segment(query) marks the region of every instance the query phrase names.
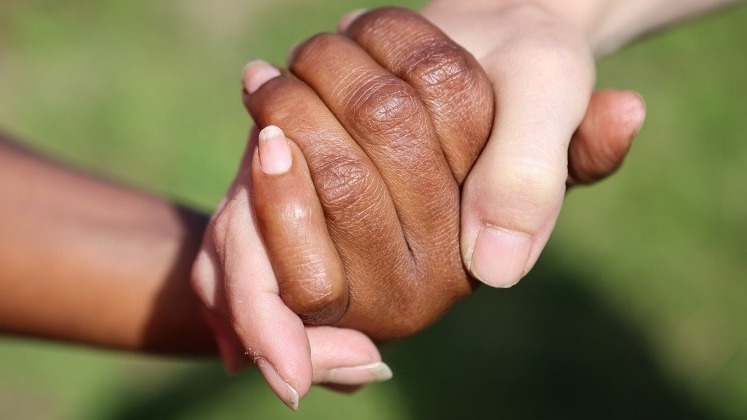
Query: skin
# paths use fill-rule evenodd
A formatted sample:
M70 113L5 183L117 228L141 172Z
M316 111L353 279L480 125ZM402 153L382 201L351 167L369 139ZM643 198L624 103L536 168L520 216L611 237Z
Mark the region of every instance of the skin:
M286 146L287 160L299 165L273 183L258 171L263 145L278 142L259 140L259 156L251 158L258 138L254 135L234 184L212 218L193 272L193 285L214 322L223 361L233 369L256 361L273 389L291 408L305 394L312 379L308 342L302 321L329 322L357 328L381 340L400 337L426 327L474 287L461 262L458 245L459 219L459 182L481 150L480 131L486 139L493 118L479 98L491 98L491 90L474 59L415 14L399 9L384 9L360 19L343 35L320 35L299 47L293 55L290 74L257 62L250 64L244 74L245 103L259 125L276 124L284 128L297 146ZM578 151L580 180L611 172L618 166L644 119L641 98L630 92L599 92L573 143ZM385 34L394 34L395 27L425 35L387 41ZM471 146L454 147L449 128L456 126L468 137L454 142ZM435 52L411 39L430 39L443 60L428 60ZM444 78L442 62L455 63L457 77ZM618 159L596 158L596 151L619 152ZM265 248L258 246L260 228L266 230ZM403 153L389 153L395 138ZM438 98L458 98L456 107ZM392 56L375 58L378 51L391 51ZM435 80L446 93L431 89ZM303 153L306 163L299 163L298 152ZM408 107L389 108L392 103ZM357 83L348 83L352 73Z
M274 187L255 182L254 206L260 228L267 239L270 258L281 286L281 297L305 322L355 327L378 341L410 335L428 325L476 286L464 271L458 251L459 185L482 148L489 132L493 108L490 84L473 58L417 14L401 10L382 9L359 18L344 35L320 34L298 47L289 67L295 77L285 74L272 80L244 101L260 127L273 124L286 128L289 137L296 140L302 152L316 162L309 167L321 205L312 207L309 218L318 235L300 231L302 224L273 217L279 209L272 200ZM337 263L315 273L310 279L308 266L314 267L337 255ZM417 40L407 45L381 41L380 33L388 33L393 41L410 37ZM294 253L305 257L300 262L283 258L291 244L297 244ZM330 217L326 226L324 213L343 217Z
M209 352L212 346L193 299L186 294L187 272L206 218L158 198L70 170L23 151L6 139L0 141L0 190L4 199L0 208L0 237L3 272L0 278L3 292L0 302L0 329L6 332L73 341L102 346L176 354ZM524 29L523 34L561 48L564 30L570 30L590 44L591 52L605 52L658 27L725 3L716 1L659 2L628 1L564 2L562 10L553 10L553 3L525 2L534 11L496 25L497 19L521 6L520 2L460 2L455 6L446 1L433 2L424 12L477 58L486 69L494 86L523 86L528 91L543 90L543 80L560 83L565 73L574 74L573 58L567 72L546 72L546 79L525 78L533 73L510 73L501 79L501 67L510 69L515 63L505 57L520 57L522 48L532 52L532 42L516 42L516 37L495 37L483 28ZM314 365L313 371L306 377L294 377L293 362L283 364L285 380L332 382L348 375L345 381L361 383L377 376L363 361L376 360L377 351L368 339L354 331L328 327L303 327L300 321L287 327L300 326L304 342L264 341L260 333L256 341L240 341L240 350L255 348L279 365L276 358L299 356L284 350L289 344L300 344L302 364ZM256 250L257 260L250 260L250 276L259 279L271 296L274 278L251 221L236 227L251 228L249 250ZM631 123L643 108L634 95L614 102L611 122L598 127L624 127L622 137L628 139ZM510 95L499 97L498 110L524 103ZM486 206L488 222L491 211L500 210L501 192L485 195L499 206ZM559 18L561 31L548 33L542 29ZM574 170L574 160L568 161L573 178L584 179L583 170ZM554 51L581 52L580 59L588 53L588 49L542 50L552 55ZM516 115L505 111L496 113L496 121L506 125L506 115ZM589 146L589 150L619 150L618 146ZM462 209L464 215L475 210L467 199ZM244 328L239 317L226 329ZM490 143L507 137L491 132ZM223 261L224 274L230 272L230 258ZM566 179L559 170L555 175L562 185ZM580 139L602 139L605 134L598 134ZM249 191L239 185L231 192ZM490 49L496 40L503 48ZM569 137L558 136L564 146ZM269 344L280 344L279 350L270 348ZM262 330L268 335L278 328ZM486 177L489 170L473 177ZM217 330L209 315L212 332ZM216 324L225 327L225 317ZM552 96L566 93L551 90ZM578 132L584 132L585 119ZM569 156L574 156L572 141ZM487 192L495 189L488 183ZM20 189L18 179L25 180ZM240 304L230 310L241 310ZM263 309L261 299L256 306Z
M0 190L4 199L0 208L0 240L3 271L0 280L3 292L0 302L0 329L6 332L80 342L109 347L177 354L209 352L212 346L193 300L186 291L186 275L206 218L158 198L70 170L29 153L4 138L0 142ZM494 19L490 28L524 28L524 34L545 34L546 23L560 17L560 27L575 31L590 43L592 52L605 52L655 28L725 3L716 1L659 2L565 2L561 10L553 10L553 3L525 2L541 8L498 25ZM477 57L495 86L520 85L529 90L544 86L521 72L501 77L500 67L509 68L515 63L505 57L522 56L519 51L534 44L524 42L512 43L516 38L496 37L479 24L515 11L520 2L473 2L459 14L445 1L434 2L424 12ZM367 338L354 331L330 327L302 327L309 363L314 365L313 380L323 382L363 383L378 376L368 365L360 365L362 360L376 360L376 350ZM587 127L624 127L622 138L628 139L632 122L641 121L641 102L629 96L627 100L612 100L613 118L606 124L581 124L576 134L584 133ZM574 142L570 143L568 164L573 180L593 179L606 171L593 170L588 177L582 163L577 170L574 156L597 156L586 152L574 153ZM269 295L279 293L272 290L274 278L267 270L268 261L260 258L251 264L251 274L263 279ZM614 162L614 150L625 150L626 146L588 145L588 151L603 151L601 162ZM504 106L512 106L512 98L499 96L497 122L505 121ZM253 347L273 355L260 335L257 341L239 347L242 351ZM211 313L205 318L213 332L226 324ZM555 36L564 34L563 29L539 40L560 47ZM251 245L262 254L255 228ZM464 200L463 215L473 211L468 200ZM585 118L594 114L594 96ZM490 50L496 40L507 47ZM560 82L552 73L547 80ZM494 129L490 142L497 141ZM592 139L581 134L576 139ZM238 324L226 329L230 334ZM641 19L641 12L652 18ZM501 195L486 195L492 200ZM231 191L243 191L240 185ZM18 178L25 181L20 189ZM549 47L546 52L560 51Z
M473 55L485 70L493 86L497 109L488 143L465 181L462 194L461 247L463 260L469 271L483 283L496 287L509 287L515 284L533 267L546 243L555 224L562 204L567 176L569 140L583 119L589 103L595 76L595 59L653 31L736 2L732 0L522 0L433 0L423 9L422 14Z
M97 346L169 354L205 354L214 352L214 346L207 326L200 316L198 302L185 282L208 218L167 201L105 180L101 180L37 155L0 136L0 240L0 332L86 343Z
M0 133L0 260L0 333L58 340L107 348L174 356L215 355L216 347L208 319L203 317L199 302L190 288L189 275L209 217L161 198L86 174L33 153ZM309 356L314 366L316 381L346 385L351 382L364 383L370 380L359 372L341 369L350 365L372 365L381 360L378 351L370 340L359 332L329 327L308 327L308 339L313 349Z

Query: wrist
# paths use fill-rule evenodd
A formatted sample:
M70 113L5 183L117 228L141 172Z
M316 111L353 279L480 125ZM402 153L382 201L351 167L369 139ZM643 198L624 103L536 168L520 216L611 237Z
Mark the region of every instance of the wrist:
M739 0L598 0L594 1L584 0L570 0L561 2L556 0L519 0L534 3L561 18L584 34L592 50L597 57L610 53L647 34L722 7L737 3Z
M477 16L524 7L537 7L561 20L584 36L590 48L597 57L607 54L651 32L722 7L738 3L738 0L564 0L433 0L423 10L423 15L451 35L443 23L453 19L455 12Z

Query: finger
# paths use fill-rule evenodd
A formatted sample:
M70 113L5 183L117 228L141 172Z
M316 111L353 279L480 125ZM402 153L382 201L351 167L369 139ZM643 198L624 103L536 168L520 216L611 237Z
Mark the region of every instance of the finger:
M225 205L228 198L224 198L216 208L215 214L211 219L204 234L200 249L193 265L191 275L191 287L202 304L201 310L202 315L212 332L226 371L231 374L237 373L248 363L245 357L244 347L231 326L228 306L225 300L224 278L214 241L215 215L219 214ZM239 180L246 178L246 169L251 148L247 148L242 158L239 170L227 192L226 197L232 197L240 184Z
M191 284L195 293L208 311L218 313L220 309L225 309L224 295L225 291L222 284L223 275L216 251L216 246L213 241L216 217L223 209L229 198L235 196L238 188L242 187L242 182L247 177L254 148L254 144L249 144L242 156L238 170L225 196L217 206L214 213L209 222L203 237L202 243L191 272ZM258 131L255 127L250 134L250 139L257 139Z
M207 310L214 311L219 306L218 301L222 298L223 290L220 281L222 278L222 273L219 268L218 258L215 252L215 246L212 240L212 220L205 232L201 246L192 269L191 277L193 290Z
M317 327L307 327L308 336L311 344L312 351L311 355L314 368L313 381L319 383L352 386L388 380L393 376L389 367L381 361L380 353L372 341L363 334L357 331L333 327L319 326Z
M253 160L254 202L259 223L263 226L263 235L268 233L266 244L272 255L280 257L272 260L274 271L281 274L288 268L291 277L314 275L311 286L304 284L303 289L310 288L314 294L320 289L333 288L332 294L347 297L344 280L344 273L333 245L327 233L323 214L302 155L294 143L287 140L282 130L275 126L268 126L259 133L259 144ZM382 362L378 350L369 338L357 331L330 327L307 327L313 370L312 380L317 383L328 383L340 385L357 385L389 379L392 371ZM321 310L331 310L344 311L347 300L333 299L313 295L306 298L316 298ZM333 261L334 273L327 270L328 261ZM296 286L279 284L293 291ZM282 217L272 219L273 213ZM320 254L321 248L329 255ZM334 306L341 301L342 307Z
M622 163L630 148L632 141L640 131L645 119L645 104L640 95L632 91L609 90L597 90L592 96L587 112L581 124L575 133L570 143L568 156L569 160L568 165L569 172L568 185L580 185L593 183L607 177L616 171Z
M201 307L203 318L213 334L220 356L226 370L230 374L234 374L240 371L247 363L244 357L244 351L243 346L233 330L224 321L211 311Z
M216 245L216 254L222 269L225 301L230 329L235 332L243 347L244 357L257 365L265 379L276 394L292 409L297 409L299 398L308 392L312 377L309 343L302 321L280 300L278 286L259 236L249 201L251 194L251 178L247 174L228 198L214 220L211 239ZM257 140L255 136L250 143L250 151Z
M294 140L305 156L318 197L325 210L330 236L335 244L349 280L371 278L371 274L385 270L388 275L373 278L368 282L349 283L351 295L368 296L366 303L383 308L408 296L401 297L388 288L388 278L406 278L412 268L409 258L393 257L407 253L407 244L394 206L385 185L373 163L349 135L313 90L290 74L276 72L274 77L267 78L269 65L262 62L254 62L246 68L244 75L245 104L259 126L274 125L285 127L286 135ZM368 313L369 320L358 320L357 326L367 334L373 333L377 339L385 336L370 326L375 319ZM357 321L348 311L341 321L341 325ZM376 290L369 296L365 293L366 289ZM384 266L381 261L390 261Z
M280 290L280 296L287 306L300 316L306 324L332 324L340 320L347 307L348 293L344 270L340 258L328 233L323 211L316 194L309 172L302 154L294 143L287 140L282 130L275 126L267 126L259 133L259 146L254 158L252 171L254 190L253 203L257 219Z
M460 273L462 269L459 258L455 258L458 239L458 187L449 168L427 109L411 86L382 67L350 39L332 34L319 34L296 49L290 70L314 90L374 163L383 178L396 209L410 251L417 266L410 270L426 270L435 267L449 273ZM468 293L470 289L462 276L454 276L449 284L441 285Z
M456 179L461 184L477 158L489 135L493 117L493 93L489 80L473 56L446 36L443 32L415 12L401 8L388 7L379 9L363 14L359 12L345 17L341 27L346 35L354 40L382 66L412 86L429 111L437 136L442 140L441 145Z
M497 113L489 142L468 177L463 190L462 227L462 250L465 263L473 275L485 283L497 287L509 287L519 281L533 265L549 237L562 204L567 176L568 145L586 110L593 80L593 67L590 54L581 45L563 46L562 54L540 42L518 40L512 42L530 42L515 49L521 53L495 54L503 58L500 65L488 66L487 71L495 87Z

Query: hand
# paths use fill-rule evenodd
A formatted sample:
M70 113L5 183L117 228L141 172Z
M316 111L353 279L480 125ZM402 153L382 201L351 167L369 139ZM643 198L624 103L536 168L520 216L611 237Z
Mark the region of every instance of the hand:
M315 348L334 349L333 354L345 353L335 347L353 343L360 349L370 345L359 336L343 338L341 334L352 334L351 330L335 330L339 335L323 342L313 336L319 328L307 327L284 306L278 296L278 285L264 253L249 206L249 197L262 194L254 191L248 175L254 168L249 160L254 147L250 145L234 184L211 221L193 271L193 286L206 309L206 316L216 336L224 359L232 371L248 360L257 362L265 377L278 395L291 406L305 393L311 381L310 370L318 371ZM330 206L328 216L337 220L347 243L339 241L340 254L352 256L357 269L374 273L375 266L360 265L367 253L348 232L359 222L358 230L376 228L385 239L398 246L391 251L408 251L392 199L376 166L336 122L343 117L333 115L314 92L303 83L268 66L249 66L245 79L248 101L265 105L267 118L281 118L280 123L304 145L314 145L305 151L309 166L326 174L325 198L342 203L355 199L356 188L370 180L366 194L352 206ZM449 218L441 236L449 240L443 264L457 279L442 278L453 283L450 302L469 292L470 286L462 269L458 249L458 190L432 128L430 114L421 108L376 107L388 100L402 100L407 105L420 107L420 98L413 94L413 88L378 65L355 43L331 36L315 38L322 43L332 38L345 44L338 47L355 60L344 62L349 65L365 59L372 76L389 83L382 91L371 90L367 100L359 103L378 117L378 128L386 128L389 111L410 111L413 118L400 127L402 135L423 133L422 140L410 135L410 142L401 142L403 162L381 174L391 177L408 161L416 164L410 172L432 188L437 199L429 209L403 207L417 228L423 213L440 213L443 190L449 195L444 215ZM461 50L445 49L461 61L468 60L474 74L465 75L464 82L481 82L480 89L466 84L458 89L465 105L478 107L474 115L482 115L482 125L470 130L452 130L458 138L473 143L472 148L454 148L452 156L466 166L476 157L488 132L492 113L490 88L475 61ZM423 319L410 321L394 314L381 316L401 322L376 335L387 338L413 331L414 326L429 322L450 303L439 297L439 310L424 313ZM383 364L370 362L363 366L339 369L324 377L339 381L341 373L357 373L357 383L388 377ZM337 312L315 313L296 308L308 321L332 322L344 315L337 306ZM354 126L373 135L369 146L386 148L392 129L376 138L377 130L359 123ZM413 206L422 202L411 185L396 177L390 180L405 185L394 192L400 200L410 196ZM412 258L394 254L393 265L402 270L412 270ZM336 365L357 366L365 352L351 348L347 357L355 356L356 363L337 359ZM456 116L463 116L463 127L474 125L472 111L457 109ZM304 254L296 248L283 250L277 247L281 260ZM325 58L306 55L308 66L323 65ZM433 105L440 105L445 95L425 86L434 96ZM301 266L305 271L319 279L316 266ZM441 218L427 215L421 219L431 223L430 229ZM281 243L282 238L267 234L268 244ZM308 299L305 304L327 306L324 300ZM365 80L359 80L349 88L365 88ZM373 362L380 360L374 348L368 352ZM329 76L340 77L342 69L331 69ZM420 156L433 162L432 168L424 166L428 160L414 161ZM275 78L257 93L258 86L270 78ZM327 236L325 232L308 240L320 240ZM432 71L433 63L425 63L424 71ZM443 128L450 121L444 118L438 125ZM433 28L421 21L420 25L433 32ZM372 318L357 310L350 313ZM378 299L391 305L386 295ZM284 213L271 213L270 220ZM320 83L328 88L331 79ZM269 90L274 85L286 90ZM393 122L403 117L395 113ZM386 252L376 248L377 256ZM402 311L411 306L403 302ZM269 219L258 216L259 223ZM427 261L429 267L439 261ZM260 102L255 99L266 92ZM395 275L403 277L412 271ZM332 141L347 141L337 145ZM378 290L372 286L368 293ZM350 111L338 108L343 114Z
M285 382L294 383L294 388L303 390L304 376L295 374L298 367L303 372L309 361L303 359L303 352L296 351L299 347L303 347L304 337L304 332L300 322L287 322L287 318L283 323L272 322L274 316L271 310L262 311L257 317L257 310L252 307L254 300L264 301L269 300L274 304L279 301L276 299L277 287L276 283L262 281L266 294L259 291L260 287L250 285L249 275L234 275L223 277L223 273L233 273L238 271L230 265L230 259L236 259L244 262L240 264L244 273L253 270L264 278L270 278L274 281L262 251L256 244L251 246L235 247L229 252L215 252L214 257L210 257L211 248L223 246L222 240L210 240L209 237L217 238L214 227L219 226L224 235L231 235L231 232L251 232L252 240L256 242L256 228L250 215L243 215L248 206L246 197L251 193L251 185L248 181L248 171L251 167L246 156L242 163L242 168L236 182L240 185L235 185L229 193L227 201L237 203L232 206L222 204L211 225L213 229L208 232L204 246L204 252L195 267L194 283L198 294L214 316L214 324L218 324L221 328L214 328L220 331L219 335L229 338L225 341L230 342L234 353L242 354L241 350L245 348L250 349L250 355L261 357L265 360L270 360L272 365L286 378ZM322 162L321 166L324 170L324 162L343 163L335 168L340 170L334 171L335 166L329 167L327 173L331 175L325 179L334 181L337 176L337 189L331 188L329 192L338 193L347 186L354 186L348 191L354 191L361 180L380 176L377 174L371 175L368 171L372 170L371 166L365 166L360 170L362 165L346 165L350 163L360 163L360 160L368 160L368 155L358 155L361 159L340 162L337 158L342 157L351 150L356 153L355 145L348 142L343 145L349 149L341 148L328 148L322 147L324 141L329 142L329 133L334 134L335 130L339 130L339 124L333 119L338 118L343 120L345 116L339 116L332 114L327 114L327 118L320 119L316 117L325 114L324 105L319 106L319 98L314 94L310 94L308 88L304 89L304 85L285 73L281 78L275 69L255 63L247 69L247 73L245 77L245 83L247 90L250 94L247 99L251 108L260 105L267 110L261 111L267 120L276 119L275 121L282 121L282 126L286 127L288 131L295 130L300 133L307 132L310 137L299 135L297 140L302 149L306 147L311 149L312 154L306 156L313 173L315 165L321 165L313 162ZM364 329L370 330L375 335L381 337L389 337L404 334L419 329L437 317L449 305L437 304L432 313L418 314L412 320L401 316L403 312L398 313L395 311L407 311L409 303L397 307L397 300L378 299L385 306L373 307L374 312L377 316L373 318L362 311L356 310L361 313L359 321ZM304 307L304 299L296 300L296 304L302 307L295 306L298 312L304 314L306 319L319 322L332 322L336 316L349 316L344 313L340 315L339 306L334 306L340 296L347 300L347 291L356 289L343 283L344 293L339 293L329 300L318 301L315 310L313 298L308 301L313 303ZM299 182L296 189L286 187L281 190L284 194L280 196L276 194L274 199L280 200L280 208L284 205L283 200L290 200L285 203L291 202L290 208L294 208L292 201L301 196L301 202L307 205L311 202L308 195L304 196L303 191L315 193L315 191L309 189L308 179L297 174L305 174L304 168L300 167L289 172L291 174L296 174L294 179ZM370 262L366 266L366 261L370 256L364 246L342 243L351 246L353 258L346 262L345 270L349 267L364 272L381 268ZM333 206L325 210L331 210L326 215L331 218L338 214L336 223L345 228L345 223L355 223L355 207ZM581 130L578 138L573 144L579 144L578 150L584 150L591 153L582 154L579 156L597 156L593 153L599 150L598 145L590 141L590 134L594 133L595 126L590 124L591 130ZM612 127L626 129L627 125L618 123L620 116L613 108L604 108L614 110L610 113L594 108L590 112L591 121L605 121L610 122ZM469 291L469 285L456 283L455 288L437 291L445 295L438 298L453 303L460 296ZM624 143L624 147L614 147L610 150L619 151L618 160L611 163L616 164L621 160L627 147L627 134L621 135L613 131L605 139L611 144ZM332 250L328 243L324 243L323 238L330 238L326 235L320 235L318 231L312 235L305 234L314 230L310 227L299 235L300 239L307 240L316 240L322 243L317 247L306 247L312 250ZM447 231L452 231L452 251L444 255L450 256L453 265L459 266L459 257L456 246L456 232L459 226L455 224L456 219L452 216L452 227L445 225ZM584 160L585 164L579 165L581 174L591 173L598 174L604 173L610 168L595 166L597 160ZM300 248L281 249L283 247L276 247L281 263L287 260L292 261L293 254L304 256L303 252L297 252ZM296 264L303 269L295 273L309 273L324 272L326 261L322 259L317 267L313 265ZM615 103L615 99L626 97L625 93L604 93L599 96L602 100L598 103L608 106L607 102ZM355 204L360 211L360 217L372 219L366 214L380 214L381 210L372 210L361 201ZM288 232L281 232L281 236L274 235L268 235L268 246L272 248L272 243L276 241L282 242L283 235L292 235ZM309 221L315 214L316 225L318 227L319 209L310 207L306 207L317 212L309 211L303 220ZM351 74L343 72L330 75L334 77L327 80L322 80L322 84L327 83L331 86L335 86L335 78ZM414 155L427 155L433 150L418 151L418 145L411 145ZM370 326L364 326L370 320L384 327L383 331L377 331ZM350 304L355 306L362 295L353 292ZM339 268L340 260L335 267L333 258L332 268L325 273L340 273ZM308 54L307 58L321 62L325 61L324 57ZM277 211L271 213L275 218L280 214L306 214L302 213ZM286 318L286 310L278 307L271 308ZM453 188L455 182L453 178L446 182L447 188ZM385 323L377 319L389 317L395 322ZM388 96L380 97L373 95L373 100L384 101ZM222 265L229 267L215 274L216 268ZM429 71L423 71L423 80L429 80ZM457 113L457 117L464 117L471 118L469 112L461 114ZM294 226L314 226L314 223L301 223ZM476 151L472 151L474 158L479 150L479 141L475 141L477 145ZM402 183L408 180L401 176L394 179ZM284 289L289 285L298 284L291 281L283 283ZM375 228L379 220L374 217L374 223L367 223ZM393 259L391 266L403 263L397 261L398 257ZM262 220L262 210L258 210L257 219ZM320 309L330 306L337 309L326 311ZM262 173L258 173L255 165L255 176L261 179ZM282 387L273 387L280 393L282 398ZM479 103L479 101L467 100L466 104ZM374 249L381 244L373 239ZM254 191L254 198L261 196L263 194ZM466 276L462 273L459 278L466 282ZM362 239L348 236L348 241ZM300 158L296 158L293 162L300 165ZM282 268L276 267L276 272L283 273ZM312 279L320 279L324 276L311 276ZM409 190L405 188L404 190L392 194L400 194ZM372 200L374 204L382 204L382 201ZM450 160L460 162L459 154L456 158ZM293 297L287 299L293 307ZM402 227L396 227L395 232L402 231ZM284 336L282 340L274 339L280 335ZM438 66L432 67L430 71L438 70ZM427 312L434 309L423 306ZM466 173L468 167L461 170L462 174ZM295 59L303 55L300 50ZM386 230L379 226L380 231L386 233ZM468 159L460 159L468 165ZM347 112L343 109L338 108L338 112ZM231 334L233 328L239 332ZM318 37L316 42L323 39L325 37ZM618 142L623 136L626 141ZM390 10L382 13L396 13ZM468 63L475 63L468 57ZM235 217L236 214L242 214L243 217ZM342 229L340 234L344 235L346 231ZM264 184L273 186L271 181ZM290 267L294 267L294 263L288 263ZM257 100L258 94L263 100ZM421 199L420 193L415 198ZM224 298L215 300L216 296ZM438 78L434 79L430 76L430 80L438 80ZM264 86L260 87L264 82L268 82ZM484 132L482 136L486 136L488 132ZM322 227L326 229L326 225L322 223ZM451 52L461 52L458 49ZM257 187L263 183L257 182ZM426 118L433 118L430 114ZM371 127L364 127L364 129L371 129ZM393 168L397 168L396 161ZM450 175L448 169L445 174ZM327 185L334 187L334 183ZM390 310L394 304L394 311ZM224 359L231 359L224 355ZM460 153L457 147L455 152ZM291 278L294 273L291 269ZM348 182L351 177L353 182ZM260 199L254 204L259 204ZM403 56L409 57L409 53ZM363 120L359 124L367 122ZM609 164L605 160L603 164ZM294 185L293 181L288 185ZM330 234L334 234L332 228ZM334 284L342 284L338 281ZM262 120L261 114L258 119ZM374 193L379 190L373 189ZM302 71L296 69L297 73ZM420 287L425 288L421 283ZM347 216L348 221L344 221ZM382 219L387 223L387 219ZM272 261L277 262L277 258ZM260 266L265 263L265 267ZM386 224L382 227L387 228ZM411 15L408 19L412 19ZM432 29L428 29L433 33ZM480 77L479 73L476 77ZM441 118L445 118L442 114ZM470 153L469 149L466 153ZM382 280L390 280L386 278ZM230 347L226 345L222 347Z
M346 32L346 36L321 34L298 47L290 64L293 75L280 73L264 64L252 64L245 73L246 104L260 127L274 124L283 127L310 162L310 173L295 172L279 177L264 175L254 166L254 206L284 302L308 323L337 325L358 329L375 339L389 339L409 335L430 324L474 287L457 255L458 206L453 197L486 139L492 115L490 86L472 58L419 15L401 9L381 9L358 18ZM597 94L571 150L575 181L588 182L612 172L628 150L631 131L617 104L639 98L634 94L605 91ZM602 143L590 140L594 134L602 139ZM379 36L387 33L391 40Z
M385 340L409 335L431 323L458 300L470 293L474 285L462 267L458 244L459 184L479 153L490 130L493 111L491 85L474 59L419 15L399 9L385 9L367 15L359 38L328 34L317 35L297 48L290 63L292 74L279 74L258 88L258 77L271 70L261 65L250 66L245 76L246 104L259 126L277 125L284 128L309 162L308 184L301 175L275 178L255 176L254 202L258 223L263 233L284 302L308 323L351 326L376 339ZM298 194L282 181L303 186ZM276 197L279 190L287 200ZM292 219L301 213L303 220Z
M422 13L478 58L493 84L497 109L489 141L466 180L462 197L461 248L464 263L475 277L492 286L505 287L513 285L531 269L548 239L561 208L569 166L567 156L580 159L582 154L568 149L570 141L587 111L594 81L594 63L590 46L583 33L559 17L529 2L490 2L441 0L432 2ZM615 101L614 106L622 115L617 116L618 139L609 151L601 142L599 159L616 160L642 125L645 113L642 101L633 94ZM573 180L592 180L576 172L573 161L569 163ZM604 127L597 126L594 133L604 132Z
M257 144L258 130L254 129L238 172L232 185L210 220L192 271L192 286L203 306L203 315L213 333L221 356L228 372L236 372L248 363L255 363L270 386L286 405L295 410L301 398L307 393L311 383L322 383L343 389L390 378L391 374L371 340L357 331L323 326L304 326L301 320L279 299L277 283L260 238L251 209L252 185L250 181L251 159Z

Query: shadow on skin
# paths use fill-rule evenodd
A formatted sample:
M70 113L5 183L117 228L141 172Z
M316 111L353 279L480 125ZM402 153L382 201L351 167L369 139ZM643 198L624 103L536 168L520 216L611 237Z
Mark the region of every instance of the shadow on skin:
M496 418L546 419L651 418L703 419L711 418L699 409L685 390L672 383L655 363L642 337L589 293L576 285L584 283L570 280L578 276L553 263L550 249L529 278L513 289L502 291L482 288L435 326L415 337L385 347L385 358L397 375L390 384L376 386L394 386L414 419ZM197 407L216 406L234 401L227 394L247 399L267 397L254 396L257 387L264 387L258 375L251 372L232 379L227 377L216 364L188 369L158 393L141 398L117 412L112 418L121 420L146 418L175 419Z

